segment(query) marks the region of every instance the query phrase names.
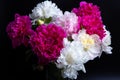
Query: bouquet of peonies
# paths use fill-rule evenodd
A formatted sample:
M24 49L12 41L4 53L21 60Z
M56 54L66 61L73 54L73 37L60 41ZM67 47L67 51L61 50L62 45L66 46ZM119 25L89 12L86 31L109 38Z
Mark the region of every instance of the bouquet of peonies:
M111 39L110 32L106 30L106 26L104 25L102 20L101 13L98 6L91 3L88 3L84 1L80 2L80 4L78 8L73 8L71 12L67 11L63 12L58 8L56 4L51 2L52 1L44 1L44 2L37 4L37 6L33 9L31 14L23 16L19 15L20 14L15 14L15 20L9 23L6 30L10 39L12 40L12 44L14 48L15 48L21 45L21 44L31 48L35 55L37 55L38 60L38 64L43 65L50 64L48 63L53 63L55 64L57 68L61 70L62 76L64 78L77 79L78 71L83 70L81 71L86 72L84 65L86 63L90 60L94 60L96 57L100 57L103 51L107 53L107 54L111 54L112 47L110 47L111 43Z

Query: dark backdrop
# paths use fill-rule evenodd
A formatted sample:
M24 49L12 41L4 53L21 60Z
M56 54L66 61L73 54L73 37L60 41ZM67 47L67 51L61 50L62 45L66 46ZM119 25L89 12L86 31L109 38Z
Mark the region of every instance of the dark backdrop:
M11 41L8 37L5 30L8 23L14 19L14 14L17 13L21 14L22 15L28 15L35 6L40 2L45 1L43 0L0 0L0 48L1 54L5 54L6 55L3 60L3 61L8 60L4 63L7 65L7 69L6 67L8 78L9 78L17 80L20 79L29 79L38 80L42 80L43 77L45 77L44 72L41 73L37 71L34 71L31 66L32 66L32 61L28 62L27 64L25 61L25 48L23 47L19 47L15 49L12 48ZM119 37L120 32L118 31L120 31L119 26L120 28L120 0L86 0L87 2L91 2L99 6L102 12L102 18L104 23L107 27L107 28L111 33L112 39L112 43L113 51L112 49L113 54L111 55L107 55L103 53L100 59L98 58L85 64L87 73L85 74L80 72L78 79L79 80L120 80L120 39L120 35ZM78 7L81 0L52 0L53 2L57 4L60 9L64 11L69 11L74 7Z

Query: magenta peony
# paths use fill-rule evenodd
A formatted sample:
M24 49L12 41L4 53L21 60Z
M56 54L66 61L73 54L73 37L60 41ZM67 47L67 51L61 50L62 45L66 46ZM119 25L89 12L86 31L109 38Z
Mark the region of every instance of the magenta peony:
M94 16L86 16L82 17L82 25L86 30L88 34L97 34L100 38L101 39L105 36L105 32L103 26L102 20L98 17Z
M77 16L81 17L81 25L80 23L81 26L79 27L85 28L87 33L91 35L92 34L96 34L101 38L99 39L103 39L104 35L105 37L105 32L103 28L104 25L103 24L101 16L101 13L98 6L96 5L91 4L93 3L88 3L84 1L83 1L81 2L80 3L80 7L78 8L73 8L72 12L74 12Z
M31 25L31 21L29 17L30 16L20 16L19 14L15 14L15 20L9 23L6 30L8 34L8 35L12 41L12 44L14 48L21 45L21 44L25 44L23 45L27 46L29 41L29 37L32 33Z
M66 34L62 28L53 24L48 24L50 25L45 26L47 25L42 25L37 27L36 29L36 33L31 36L30 41L31 46L35 54L37 54L39 61L40 64L46 64L55 60L59 57L60 53L60 51L63 47L63 38L66 37Z
M80 7L78 8L73 8L72 12L76 13L77 16L83 16L90 15L99 16L99 18L101 13L98 6L97 5L93 5L93 3L88 3L84 1L83 1L81 2L80 3Z

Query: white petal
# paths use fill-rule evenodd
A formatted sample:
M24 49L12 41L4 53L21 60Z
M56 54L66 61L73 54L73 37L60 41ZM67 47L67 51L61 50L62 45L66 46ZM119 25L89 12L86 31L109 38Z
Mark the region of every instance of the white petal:
M62 71L62 75L65 79L67 77L71 79L77 79L78 72L76 70L69 68L71 69L66 69Z
M44 2L37 4L37 6L32 10L32 14L29 15L32 20L33 18L33 22L35 22L36 19L42 18L46 18L53 17L51 18L55 17L54 18L58 16L62 16L63 15L62 11L58 8L56 4L51 2L52 1L44 1Z
M105 26L104 29L106 32L106 34L102 41L102 49L105 53L110 54L112 54L112 50L111 52L112 48L110 45L111 45L111 39L110 32L105 29Z

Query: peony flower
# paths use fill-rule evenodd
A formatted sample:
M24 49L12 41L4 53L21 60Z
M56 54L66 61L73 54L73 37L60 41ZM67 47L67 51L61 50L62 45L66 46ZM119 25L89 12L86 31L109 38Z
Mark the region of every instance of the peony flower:
M82 17L83 16L90 15L94 16L92 15L99 17L101 16L101 13L98 6L97 5L93 5L93 3L88 3L85 1L81 1L80 3L80 7L78 8L73 8L72 12L74 12L77 16L81 16Z
M62 16L63 15L62 11L58 8L56 4L51 2L52 1L44 1L44 2L37 4L37 6L32 10L32 14L30 14L30 18L33 19L33 22L39 19L39 18L43 19L48 18L52 17L51 18L59 16Z
M8 34L8 35L12 41L12 44L14 48L21 45L21 44L25 44L23 45L27 46L29 42L29 37L33 32L31 29L31 22L29 16L21 16L18 14L15 15L15 20L9 23L6 30Z
M83 63L84 65L83 59L85 56L85 55L82 51L83 48L80 47L82 47L80 42L75 41L69 42L65 37L64 39L64 47L61 51L60 55L57 60L56 66L61 69L62 69L62 75L65 79L67 77L72 79L76 79L78 74L78 72L76 71L83 70L81 71L86 72Z
M39 63L42 64L46 64L50 62L54 61L59 57L60 53L60 51L63 47L63 38L66 37L66 34L62 28L58 26L53 24L48 24L50 25L45 26L47 25L42 25L38 27L37 26L36 33L31 36L30 41L31 46L34 52L38 57L39 59Z
M91 35L94 34L100 35L99 36L101 40L102 40L105 35L105 32L103 28L103 24L101 16L101 13L98 6L96 5L91 4L93 3L88 3L84 1L83 1L81 2L80 3L80 7L79 8L75 8L71 11L74 12L77 16L81 17L81 26L79 27L85 28L87 33Z
M79 23L80 25L79 21L80 23L80 19L76 16L76 14L68 12L69 11L66 11L63 16L62 16L58 18L57 19L55 22L55 24L62 26L65 31L66 31L68 36L72 34L73 33L79 32L78 31L80 28Z
M91 16L85 16L83 17L82 18L82 24L83 28L85 28L87 33L91 35L93 34L97 34L100 38L102 41L102 39L105 35L105 32L103 26L104 26L101 19L99 17Z
M111 53L112 47L110 46L111 44L111 39L110 32L105 29L105 25L104 28L106 34L104 38L102 40L102 50L107 53L110 54L112 54L112 51Z
M90 61L88 60L92 60L97 57L100 56L102 51L101 50L101 40L100 40L98 35L95 34L91 35L87 34L85 30L83 28L81 31L80 30L78 34L73 34L72 37L74 41L78 41L81 42L81 43L83 47L83 53L86 54L87 58L86 56L85 62ZM79 49L81 49L80 47Z

